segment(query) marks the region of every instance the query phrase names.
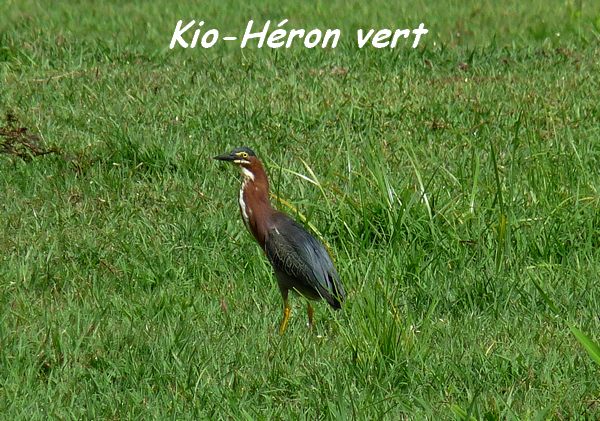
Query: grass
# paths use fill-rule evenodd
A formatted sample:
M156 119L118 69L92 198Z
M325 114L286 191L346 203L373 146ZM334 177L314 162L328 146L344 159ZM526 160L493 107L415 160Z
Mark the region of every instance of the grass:
M0 156L0 411L6 419L86 418L317 419L593 419L600 416L600 381L597 351L600 340L600 200L599 51L600 9L591 2L419 2L404 6L392 2L303 4L210 2L149 3L8 1L0 6L0 123L3 152ZM318 305L316 332L306 330L303 301L297 298L287 335L276 335L282 303L265 257L244 230L237 207L238 175L209 158L241 144L252 147L266 163L275 194L297 209L328 243L349 295L340 314ZM224 33L242 32L247 20L290 19L289 27L342 28L344 39L335 50L237 48L223 43L209 50L167 50L176 20L202 18ZM352 36L357 28L415 26L424 21L430 31L416 51L403 45L395 50L357 49Z

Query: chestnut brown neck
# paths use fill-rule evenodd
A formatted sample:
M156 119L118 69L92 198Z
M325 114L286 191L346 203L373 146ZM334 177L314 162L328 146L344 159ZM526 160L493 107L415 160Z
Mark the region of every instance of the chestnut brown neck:
M242 218L246 226L263 249L271 217L275 211L272 207L269 201L269 185L266 173L261 163L258 159L254 158L249 166L242 167L243 183L240 191L239 202Z

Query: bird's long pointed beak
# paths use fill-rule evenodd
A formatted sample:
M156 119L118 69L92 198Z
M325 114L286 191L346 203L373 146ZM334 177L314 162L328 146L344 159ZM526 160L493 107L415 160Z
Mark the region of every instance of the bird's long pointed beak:
M226 161L233 161L236 157L228 153L227 153L213 157L213 159L217 160Z

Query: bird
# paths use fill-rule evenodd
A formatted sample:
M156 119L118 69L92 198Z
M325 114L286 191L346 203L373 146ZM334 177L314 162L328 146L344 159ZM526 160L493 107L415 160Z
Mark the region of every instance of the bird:
M314 310L309 300L323 299L334 309L340 309L345 299L345 290L326 247L301 225L284 213L279 211L272 206L269 199L269 181L263 165L254 152L249 147L238 147L227 153L214 157L214 159L233 163L241 169L242 183L239 195L239 205L241 216L245 226L260 246L272 266L283 301L283 316L279 328L279 334L284 335L290 318L291 310L288 297L290 291L296 292L307 299L308 329L313 327Z

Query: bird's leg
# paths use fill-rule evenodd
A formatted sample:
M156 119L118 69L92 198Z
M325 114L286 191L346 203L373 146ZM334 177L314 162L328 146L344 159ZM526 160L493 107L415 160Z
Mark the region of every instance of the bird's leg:
M288 293L287 291L283 292L282 290L282 294L284 303L284 310L283 317L282 321L280 325L279 332L280 335L283 335L287 327L289 320L291 312L291 308L288 301Z
M309 330L310 328L311 330L313 326L313 322L314 310L310 302L308 302L307 305L308 323Z

